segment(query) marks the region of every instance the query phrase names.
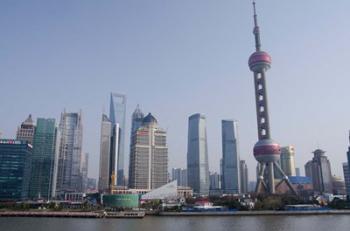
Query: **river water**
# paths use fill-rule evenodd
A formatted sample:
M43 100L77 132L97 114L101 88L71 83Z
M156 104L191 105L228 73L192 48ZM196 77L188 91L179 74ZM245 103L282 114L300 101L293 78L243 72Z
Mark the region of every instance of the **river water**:
M108 219L64 218L22 218L16 217L4 218L0 218L0 230L3 231L130 231L134 230L149 231L163 230L172 231L217 231L230 230L239 231L241 230L248 231L335 231L350 230L350 215L319 215L317 216L260 216L238 217L156 217L148 216L142 219Z

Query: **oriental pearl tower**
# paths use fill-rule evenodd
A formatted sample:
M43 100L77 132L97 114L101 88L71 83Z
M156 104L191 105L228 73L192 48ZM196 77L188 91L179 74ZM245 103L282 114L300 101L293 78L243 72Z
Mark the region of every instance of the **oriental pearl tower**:
M253 32L255 39L255 45L256 51L250 56L248 61L250 70L254 73L255 92L257 120L258 136L259 140L254 147L254 156L259 163L259 170L256 188L256 193L263 193L274 194L279 186L285 181L291 192L295 194L295 192L290 183L286 175L281 168L278 163L281 153L280 146L278 143L271 139L267 97L266 82L265 78L266 72L271 66L271 56L266 52L261 50L260 32L257 20L255 1L253 1L254 17L254 28ZM275 182L275 177L274 170L279 171L283 177L279 182Z

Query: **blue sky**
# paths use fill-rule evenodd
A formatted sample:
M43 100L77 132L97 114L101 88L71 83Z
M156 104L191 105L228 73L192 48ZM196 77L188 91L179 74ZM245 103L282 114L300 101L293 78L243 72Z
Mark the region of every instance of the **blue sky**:
M144 113L151 112L168 132L169 156L169 167L186 167L186 159L188 115L199 112L207 115L207 123L210 169L218 171L221 154L221 119L235 119L239 121L240 150L241 159L247 160L251 179L255 176L256 162L252 155L252 148L257 139L252 72L248 70L247 59L254 49L252 7L250 0L178 0L78 1L46 1L2 0L0 4L0 81L0 96L2 100L0 111L2 137L13 138L17 127L31 112L34 117L52 117L57 119L65 107L67 111L83 110L84 134L84 151L90 153L90 175L96 177L98 173L100 123L102 110L108 111L110 91L127 94L127 128L130 129L130 115L139 103ZM350 84L348 73L350 56L350 23L348 19L349 1L343 0L334 1L300 0L293 1L259 0L257 6L262 35L262 48L271 54L273 62L272 67L267 74L268 94L272 137L283 145L292 144L296 150L296 164L303 169L303 164L312 157L311 151L319 147L327 151L334 174L342 176L341 163L345 161L348 143Z

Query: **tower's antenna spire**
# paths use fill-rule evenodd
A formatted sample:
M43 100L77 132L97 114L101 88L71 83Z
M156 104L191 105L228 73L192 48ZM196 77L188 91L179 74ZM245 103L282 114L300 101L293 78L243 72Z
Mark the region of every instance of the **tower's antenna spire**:
M260 33L257 19L256 8L256 2L253 0L253 4L254 18L254 28L253 32L255 37L255 43L256 51L260 51L261 44L260 39Z

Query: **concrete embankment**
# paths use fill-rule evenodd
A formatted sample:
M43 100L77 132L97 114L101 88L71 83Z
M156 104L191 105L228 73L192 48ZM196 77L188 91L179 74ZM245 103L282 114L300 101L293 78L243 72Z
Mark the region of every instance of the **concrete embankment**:
M100 213L92 212L76 212L50 211L0 211L0 217L62 217L83 218L100 218L104 216Z
M213 212L161 212L157 215L162 216L286 216L307 215L344 215L349 214L350 216L350 210L312 210L308 211L241 211Z

